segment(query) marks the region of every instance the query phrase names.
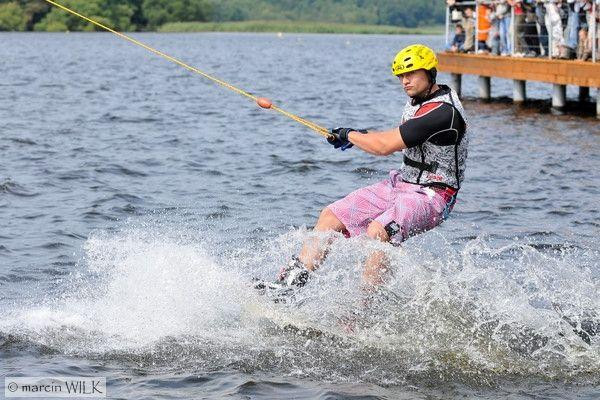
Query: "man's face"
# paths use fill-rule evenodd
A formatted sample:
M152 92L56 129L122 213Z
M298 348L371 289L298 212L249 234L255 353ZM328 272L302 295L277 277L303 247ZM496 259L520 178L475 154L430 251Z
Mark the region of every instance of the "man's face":
M470 8L466 8L465 11L464 11L467 18L471 18L473 15L473 10Z
M398 77L402 83L404 89L406 93L409 97L419 97L426 92L429 88L430 83L428 75L424 69L418 70L398 75Z

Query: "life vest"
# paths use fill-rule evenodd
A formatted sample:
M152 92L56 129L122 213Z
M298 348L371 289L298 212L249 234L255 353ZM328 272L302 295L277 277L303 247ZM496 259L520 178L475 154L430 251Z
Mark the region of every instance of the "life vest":
M416 116L420 108L430 103L446 103L452 106L457 112L457 118L462 118L465 124L465 131L463 137L459 140L459 133L455 132L458 141L451 145L436 145L429 141L417 146L404 150L404 164L400 171L402 179L407 182L428 186L448 187L458 190L463 179L466 164L469 135L469 125L465 117L464 108L455 92L445 85L440 85L439 94L420 103L413 104L412 98L405 107L403 117L404 122Z

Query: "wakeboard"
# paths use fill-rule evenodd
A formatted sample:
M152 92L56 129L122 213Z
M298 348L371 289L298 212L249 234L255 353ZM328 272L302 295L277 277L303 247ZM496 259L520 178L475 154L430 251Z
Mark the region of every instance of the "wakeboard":
M256 301L249 302L244 305L244 314L246 318L257 321L266 328L272 328L278 331L312 339L323 338L339 341L347 339L343 329L339 328L338 324L331 324L334 326L326 326L318 321L313 320L308 314L302 311L302 305L307 299L297 296L298 288L283 287L257 279L253 279L252 284L257 293Z

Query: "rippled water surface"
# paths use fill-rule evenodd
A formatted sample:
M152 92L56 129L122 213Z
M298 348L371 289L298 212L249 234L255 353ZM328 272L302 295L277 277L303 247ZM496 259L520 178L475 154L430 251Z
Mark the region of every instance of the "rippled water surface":
M339 153L306 128L108 34L0 34L0 153L0 376L107 376L110 398L428 398L597 398L600 388L600 338L576 335L577 327L599 321L600 125L593 117L550 114L543 103L516 108L504 102L482 103L474 100L476 78L464 77L465 105L473 127L466 182L451 218L437 229L407 241L401 249L384 246L395 272L385 296L352 333L338 323L361 304L360 269L365 257L378 245L361 238L335 241L325 264L293 305L273 305L253 292L248 283L253 276L268 278L297 251L323 206L357 188L381 180L402 162L399 155L379 159L354 149ZM140 40L325 126L388 128L399 122L405 97L388 67L398 49L417 40L440 48L440 37L217 34L138 34ZM530 83L527 94L540 100L550 97L550 85ZM511 95L511 81L494 80L494 95ZM315 332L283 330L281 320L316 330Z

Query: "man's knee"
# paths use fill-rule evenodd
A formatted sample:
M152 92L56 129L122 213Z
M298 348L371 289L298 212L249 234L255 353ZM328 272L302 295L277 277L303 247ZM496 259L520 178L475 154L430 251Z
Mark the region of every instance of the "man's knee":
M345 227L343 224L330 209L326 207L321 212L315 229L320 231L331 230L342 231Z
M386 242L390 241L390 238L383 225L377 221L372 221L367 228L367 236L373 239L376 239L381 241Z

